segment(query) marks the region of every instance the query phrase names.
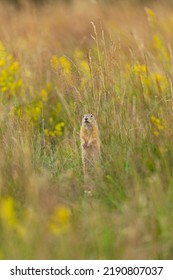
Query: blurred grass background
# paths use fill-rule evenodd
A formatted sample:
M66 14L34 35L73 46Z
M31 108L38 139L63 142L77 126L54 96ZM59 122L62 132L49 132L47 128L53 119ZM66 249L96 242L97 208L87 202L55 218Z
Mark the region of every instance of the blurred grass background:
M173 135L172 125L173 121L173 59L172 46L173 10L172 1L52 1L10 1L0 1L0 240L0 259L172 259L173 255L173 147L172 143ZM81 159L79 133L82 114L90 112L97 116L102 144L101 180L95 181L95 190L91 198L84 194L84 188Z

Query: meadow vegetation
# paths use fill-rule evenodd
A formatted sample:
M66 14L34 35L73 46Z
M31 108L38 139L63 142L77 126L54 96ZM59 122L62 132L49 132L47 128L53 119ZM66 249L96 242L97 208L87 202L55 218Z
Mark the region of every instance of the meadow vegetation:
M39 7L29 4L24 0L19 10L10 5L0 4L0 191L0 259L172 259L173 255L173 73L172 31L173 23L172 4L165 1L146 6L142 4L110 5L98 4L94 1L75 1L71 6L53 3ZM81 120L84 113L92 113L97 116L102 141L101 180L95 180L95 189L91 197L87 197L84 191L79 134Z

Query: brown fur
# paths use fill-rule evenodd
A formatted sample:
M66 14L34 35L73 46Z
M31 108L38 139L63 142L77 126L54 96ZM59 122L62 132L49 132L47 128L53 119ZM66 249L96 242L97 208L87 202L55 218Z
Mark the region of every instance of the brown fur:
M86 114L88 115L84 115L80 131L81 148L82 154L82 159L84 175L85 179L93 177L93 174L95 174L99 162L100 156L100 140L99 131L96 120L95 119L91 114ZM85 123L85 118L88 118L88 123Z

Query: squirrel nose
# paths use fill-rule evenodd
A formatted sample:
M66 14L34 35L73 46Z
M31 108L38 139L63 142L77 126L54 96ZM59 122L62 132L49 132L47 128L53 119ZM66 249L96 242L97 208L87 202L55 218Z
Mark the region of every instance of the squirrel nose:
M89 118L85 118L85 121L89 120L87 119Z

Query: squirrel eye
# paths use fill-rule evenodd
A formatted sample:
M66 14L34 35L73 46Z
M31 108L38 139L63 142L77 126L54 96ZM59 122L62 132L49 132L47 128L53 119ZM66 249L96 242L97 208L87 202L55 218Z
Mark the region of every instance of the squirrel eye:
M93 117L93 115L90 116Z

